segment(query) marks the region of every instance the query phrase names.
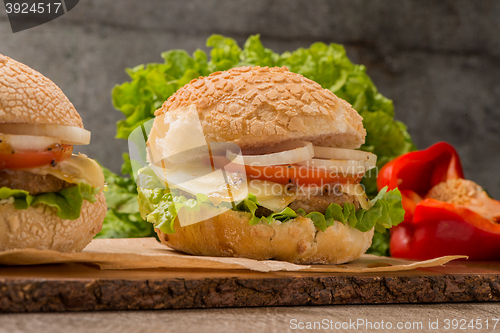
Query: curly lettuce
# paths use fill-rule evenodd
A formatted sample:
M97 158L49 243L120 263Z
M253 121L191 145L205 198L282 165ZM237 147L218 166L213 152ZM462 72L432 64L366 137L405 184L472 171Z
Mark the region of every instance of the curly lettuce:
M137 195L137 187L133 179L129 177L121 177L101 165L107 184L108 191L104 192L108 208L106 216L104 221L102 230L97 234L96 238L124 238L147 237L154 236L155 234L152 224L145 221L140 217Z
M303 216L311 219L316 227L324 232L337 221L363 232L371 231L374 227L377 232L383 232L387 229L397 225L404 220L404 210L401 203L401 193L396 189L388 192L384 189L372 201L373 206L369 210L361 209L355 210L354 205L346 203L343 207L334 203L330 204L325 213L313 212L307 214L301 209L295 211L289 207L264 217L255 216L259 204L254 194L249 194L247 198L232 210L248 212L252 215L248 224L253 225L263 222L269 224L276 220L285 223L292 219ZM176 196L165 189L150 189L138 188L139 207L142 217L166 234L175 233L174 222L180 210L184 210L185 214L192 212L199 213L204 207L211 210L215 208L210 200L205 195L198 195L194 198L187 198L183 196Z
M222 208L251 213L249 224L254 225L260 223L271 223L276 220L285 223L299 216L304 216L311 219L317 228L324 232L337 221L356 229L365 232L374 229L382 234L387 229L397 225L403 221L405 212L402 206L402 198L398 188L387 192L387 187L381 190L375 198L370 201L371 208L356 210L354 204L346 203L342 206L333 203L328 206L325 213L313 212L307 214L301 209L295 211L288 206L279 212L275 212L263 217L256 216L256 212L259 206L258 200L254 194L249 193L246 199L234 207L227 203L221 203L218 207L214 206L207 196L199 194L194 198L187 198L182 195L176 196L167 188L161 188L155 182L155 175L148 169L143 169L145 172L141 173L138 189L138 196L139 208L142 217L166 234L174 233L174 221L182 209L185 217L189 218L190 212L199 213L204 209L211 210Z
M405 212L402 206L401 199L401 194L398 189L387 192L387 187L380 191L378 195L371 201L372 208L356 210L354 204L346 203L342 206L334 203L330 204L327 208L325 214L318 212L312 212L307 214L302 208L296 211L287 206L283 211L274 213L266 217L257 217L255 213L258 207L258 203L256 198L253 194L249 194L248 198L237 206L237 210L250 212L253 216L250 220L250 224L256 224L262 221L270 223L274 220L278 220L284 222L299 216L304 216L311 219L317 228L324 231L338 221L345 225L347 224L356 229L365 232L374 229L379 232L385 232L385 230L397 225L403 221Z
M6 187L0 188L0 200L5 200L14 204L15 209L22 210L28 209L29 207L41 204L54 208L58 217L62 219L75 220L80 217L81 209L84 199L92 203L96 201L95 197L99 192L99 190L94 188L89 185L82 183L62 190L56 193L46 193L35 195L30 195L28 191L13 189Z

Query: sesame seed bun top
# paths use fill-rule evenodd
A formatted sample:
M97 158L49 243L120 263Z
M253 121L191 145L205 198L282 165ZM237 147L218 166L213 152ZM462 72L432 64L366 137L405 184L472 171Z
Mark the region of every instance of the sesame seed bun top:
M357 149L364 143L366 132L362 123L362 117L352 108L350 104L334 95L331 91L322 88L319 84L300 75L289 71L284 67L238 67L227 71L214 73L209 76L193 80L175 93L155 112L156 116L190 105L196 106L205 137L210 142L233 142L239 145L242 149L253 148L295 140L311 141L314 145Z
M68 99L59 87L50 80L38 72L23 64L0 54L0 123L48 124L57 125L72 126L83 128L82 120L72 103Z

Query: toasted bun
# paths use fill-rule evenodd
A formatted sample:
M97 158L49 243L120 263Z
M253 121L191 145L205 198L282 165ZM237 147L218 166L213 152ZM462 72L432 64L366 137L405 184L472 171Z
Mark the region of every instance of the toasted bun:
M79 219L73 220L65 220L61 219L55 215L53 208L43 205L32 206L25 210L16 210L13 204L0 204L0 251L14 249L30 248L58 250L64 252L82 251L91 241L96 234L101 230L103 221L106 214L106 204L103 191L96 196L96 200L93 204L84 199Z
M159 115L186 106L195 105L197 109L205 136L208 142L234 142L244 149L276 144L282 142L294 140L305 140L321 146L348 148L359 148L364 142L366 134L362 124L362 118L349 104L315 82L284 68L239 67L223 72L214 73L209 76L193 80L171 96L155 114Z
M259 260L274 259L303 264L336 264L345 263L359 258L370 247L374 231L362 232L342 223L337 222L323 232L317 229L309 218L299 217L284 223L276 221L269 225L262 223L255 225L249 225L250 214L243 212L229 211L203 222L181 227L176 219L174 234L165 234L158 229L156 231L163 244L180 251L195 255L241 257Z
M72 104L59 87L58 87L50 80L38 72L23 64L0 54L0 123L52 124L55 125L74 126L83 128L82 120Z

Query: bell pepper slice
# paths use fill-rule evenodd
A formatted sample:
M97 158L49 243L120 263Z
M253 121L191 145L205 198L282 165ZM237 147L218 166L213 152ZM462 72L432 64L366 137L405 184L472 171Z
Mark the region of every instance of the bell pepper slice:
M464 178L462 167L458 154L452 146L444 142L440 142L425 150L409 153L395 159L389 163L381 170L377 182L379 188L387 186L391 189L398 187L402 194L402 202L405 209L405 221L391 230L390 251L392 256L415 259L427 259L447 255L465 255L474 260L491 260L500 259L500 225L497 217L490 218L475 206L471 204L460 205L428 198L424 199L430 190L436 185L447 180ZM487 197L483 191L483 196L476 200L484 211L499 211L500 202Z
M412 223L402 223L394 229L391 235L390 246L391 256L415 259L426 259L448 255L467 255L472 260L495 260L500 258L500 225L495 223L464 207L431 199L426 199L417 204L414 214Z
M422 199L416 192L409 190L403 190L402 192L401 190L402 198L402 203L403 207L405 210L405 215L404 220L408 223L412 223L413 221L413 216L415 212L416 208L418 204Z
M393 160L384 166L380 172L377 181L378 188L380 189L386 186L391 190L398 187L400 191L410 190L421 196L425 196L432 187L448 179L464 178L462 166L458 155L455 149L449 144L445 142L440 142L425 150L407 153Z

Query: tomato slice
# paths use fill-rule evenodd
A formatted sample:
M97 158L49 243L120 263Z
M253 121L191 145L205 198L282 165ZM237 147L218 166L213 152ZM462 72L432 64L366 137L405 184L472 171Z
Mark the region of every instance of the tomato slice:
M266 166L262 167L252 166L245 166L246 173L249 178L271 181L282 184L311 185L316 185L320 186L333 183L339 183L343 184L354 183L358 183L362 179L363 175L343 175L329 172L316 168L311 168L303 166L291 165L280 165L278 166Z
M254 179L266 180L282 184L309 185L316 185L320 186L333 183L348 184L352 184L359 183L363 176L363 174L350 175L345 175L329 172L325 170L317 168L311 168L303 166L293 165L261 166L251 166L245 165L245 169L247 177ZM217 156L212 156L213 165L219 168L223 168L226 170L231 171L231 165L235 164L225 157Z
M57 146L41 151L19 150L9 153L0 153L0 169L27 169L52 164L55 166L55 164L70 158L72 154L73 146L71 145L55 145Z

